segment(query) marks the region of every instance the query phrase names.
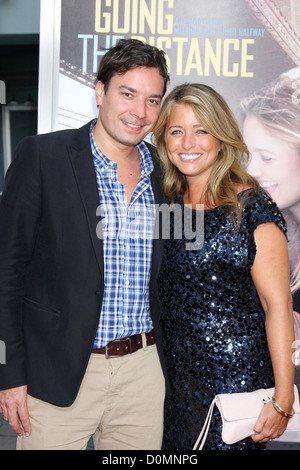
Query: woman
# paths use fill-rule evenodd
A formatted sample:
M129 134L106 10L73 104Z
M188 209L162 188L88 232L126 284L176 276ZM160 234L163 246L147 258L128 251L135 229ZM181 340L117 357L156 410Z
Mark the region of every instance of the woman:
M248 152L231 111L220 95L206 85L186 84L175 88L164 101L154 134L158 151L162 161L165 179L165 192L172 204L181 205L184 220L182 237L174 236L171 223L171 237L166 241L159 286L163 307L162 325L164 334L166 360L169 371L172 394L166 403L164 449L191 449L197 438L212 399L217 393L244 392L276 386L276 399L281 408L290 412L293 401L294 368L292 358L293 331L288 256L284 220L277 207L246 171ZM252 437L231 446L225 445L221 439L221 420L216 409L204 449L260 449L268 440L280 436L286 428L288 419L277 413L270 402L264 407L254 429ZM185 225L188 211L196 233L199 204L204 206L204 242L202 248L195 250L186 249Z
M268 85L242 101L241 105L243 132L244 138L252 157L248 167L249 173L254 176L273 198L283 212L287 222L289 243L291 279L291 288L294 300L294 310L300 314L300 186L300 105L300 66L284 74Z

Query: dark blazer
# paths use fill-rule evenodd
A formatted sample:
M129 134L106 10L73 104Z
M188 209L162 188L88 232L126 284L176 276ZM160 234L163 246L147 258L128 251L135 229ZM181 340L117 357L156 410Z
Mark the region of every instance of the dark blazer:
M97 211L99 200L89 136L89 123L79 129L67 130L25 138L19 145L12 164L7 173L5 187L0 205L0 339L6 344L6 364L0 366L0 390L28 384L28 394L59 406L70 406L76 397L88 363L99 320L104 288L104 272L102 242L97 236L96 228L100 220ZM163 240L154 240L152 268L150 286L150 302L151 316L155 327L158 350L161 358L161 339L159 327L160 307L157 292L157 281L163 249ZM156 205L166 202L161 185L159 164L154 148L148 144L154 163L154 170L151 176Z

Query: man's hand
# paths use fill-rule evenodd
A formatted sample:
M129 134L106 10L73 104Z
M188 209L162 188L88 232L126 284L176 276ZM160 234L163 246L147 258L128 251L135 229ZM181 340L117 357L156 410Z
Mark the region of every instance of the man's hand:
M2 391L0 391L0 411L3 415L4 420L8 421L11 427L18 435L22 437L23 431L27 437L31 432L31 428L30 424L28 411L27 406L27 386L23 386L14 388Z

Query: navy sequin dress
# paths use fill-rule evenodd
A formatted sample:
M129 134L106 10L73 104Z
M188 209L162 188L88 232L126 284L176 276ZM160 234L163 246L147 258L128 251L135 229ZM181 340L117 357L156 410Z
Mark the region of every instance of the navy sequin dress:
M163 450L192 449L196 441L213 397L218 393L243 392L275 386L265 331L265 316L251 276L251 269L256 253L254 230L262 223L273 222L286 234L286 228L284 218L275 203L261 190L247 190L238 195L246 199L239 228L235 230L227 209L223 206L204 211L204 241L201 249L186 249L190 238L191 227L187 230L189 219L194 232L199 229L196 211L187 208L180 202L182 212L189 215L182 224L183 232L181 240L176 232L171 217L170 239L166 241L159 283L160 294L163 307L162 324L165 353L172 395L166 400L165 413L165 426ZM216 406L204 450L251 450L263 448L248 438L229 447L221 440L221 421ZM189 236L185 237L185 231L189 231Z

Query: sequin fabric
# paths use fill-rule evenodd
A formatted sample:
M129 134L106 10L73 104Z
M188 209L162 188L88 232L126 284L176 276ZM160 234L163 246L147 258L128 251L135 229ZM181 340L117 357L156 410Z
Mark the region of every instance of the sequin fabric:
M204 211L204 240L202 248L195 250L187 250L185 232L189 220L192 225L192 230L196 231L196 211L186 208L180 200L181 208L189 212L182 226L182 239L174 235L174 218L170 218L170 239L166 241L159 283L160 296L163 308L162 322L165 355L172 394L166 401L163 449L168 450L193 449L213 397L218 393L243 392L275 386L265 331L265 316L251 276L251 270L256 254L254 231L261 223L274 222L286 235L286 227L284 219L276 204L261 190L247 190L239 194L245 201L239 230L234 228L227 209L223 206ZM221 419L216 406L204 450L246 450L263 449L249 438L228 447L221 439Z

